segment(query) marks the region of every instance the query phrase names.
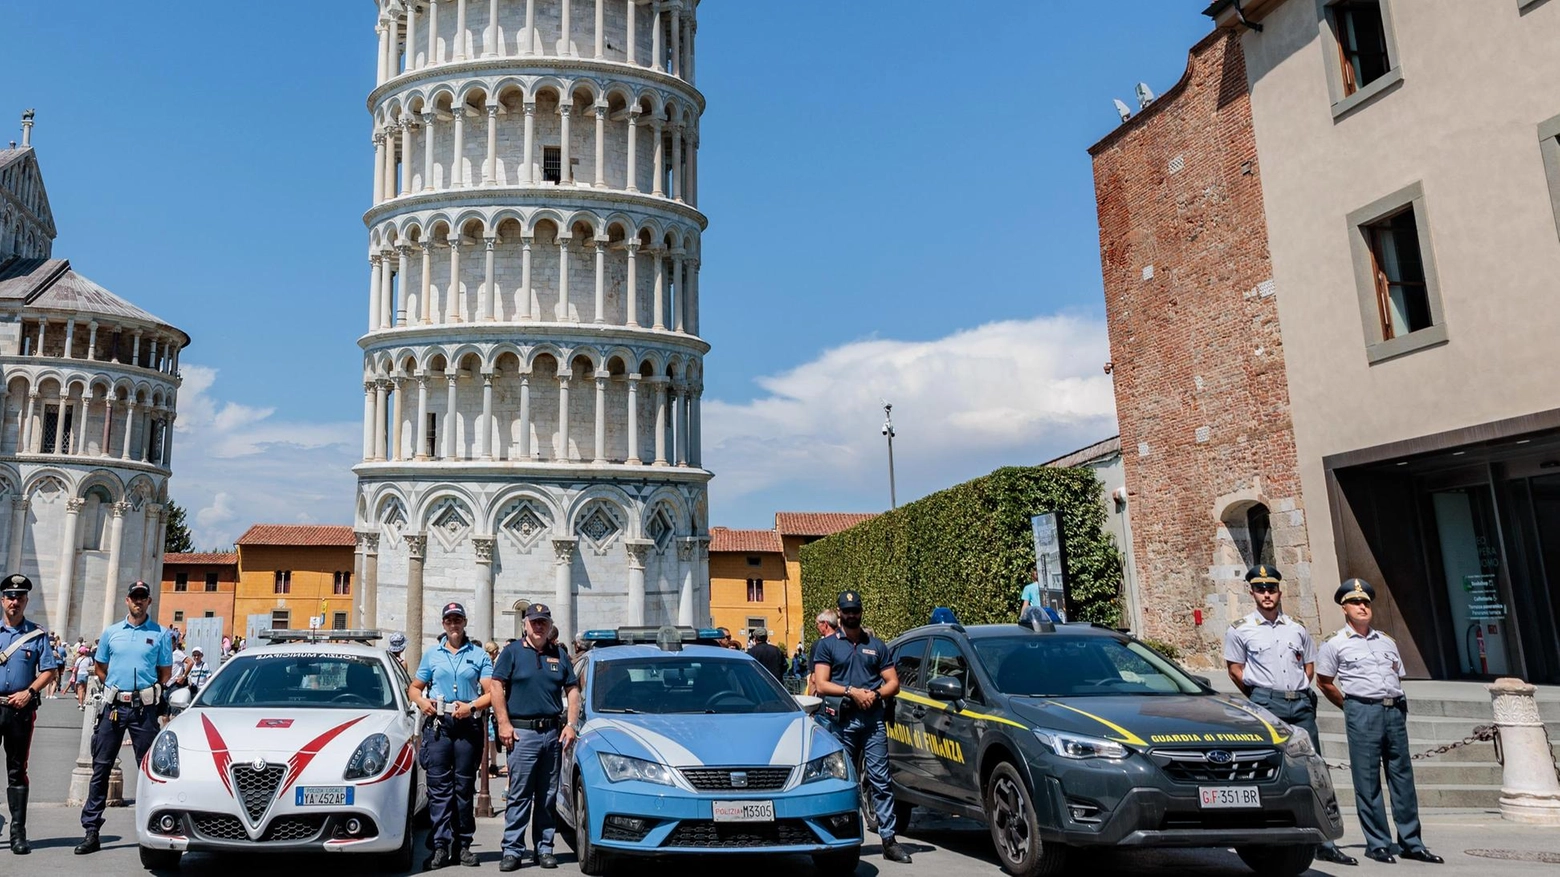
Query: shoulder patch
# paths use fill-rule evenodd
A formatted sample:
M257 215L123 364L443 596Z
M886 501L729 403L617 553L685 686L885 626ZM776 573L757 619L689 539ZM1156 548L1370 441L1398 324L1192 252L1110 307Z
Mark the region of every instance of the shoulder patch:
M1230 625L1231 629L1239 628L1243 626L1248 622L1245 616L1237 619Z

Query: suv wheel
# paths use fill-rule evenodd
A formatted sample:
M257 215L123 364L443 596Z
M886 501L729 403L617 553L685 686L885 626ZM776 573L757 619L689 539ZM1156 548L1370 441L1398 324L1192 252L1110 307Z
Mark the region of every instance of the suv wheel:
M1311 845L1290 846L1252 846L1236 848L1237 855L1246 865L1259 874L1275 877L1296 877L1309 869L1314 859L1315 847Z
M1032 799L1019 772L1009 762L1001 762L996 766L988 780L984 792L984 800L993 842L1004 869L1015 877L1045 877L1060 873L1065 863L1067 848L1060 845L1042 843Z

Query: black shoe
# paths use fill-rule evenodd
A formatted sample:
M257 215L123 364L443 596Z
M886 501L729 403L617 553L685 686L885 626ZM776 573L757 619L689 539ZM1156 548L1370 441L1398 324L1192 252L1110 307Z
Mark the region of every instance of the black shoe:
M538 853L536 856L536 863L540 868L547 869L556 869L558 866L558 862L555 856L551 853Z
M519 870L522 865L522 860L519 855L511 854L505 854L502 857L499 867L500 872L510 872Z
M85 834L84 841L75 847L74 852L77 855L85 855L95 853L99 851L101 847L98 830L88 830Z
M435 870L446 866L450 864L451 860L449 848L441 845L435 847L432 853L423 863L424 870Z
M27 807L28 803L28 787L8 787L7 792L9 811L11 816L9 846L13 854L26 855L32 852L26 836Z
M1425 848L1421 847L1416 849L1405 850L1400 854L1402 858L1428 863L1441 864L1445 862L1444 858L1432 853Z
M474 867L479 866L480 863L477 856L468 844L460 848L459 853L459 863L463 866Z
M1365 853L1366 857L1375 861L1383 863L1396 863L1396 859L1392 854L1389 849L1384 848L1371 850L1369 848Z
M1315 856L1317 860L1341 865L1354 866L1358 865L1357 859L1344 853L1334 846L1320 846L1316 849Z
M883 844L883 859L902 864L910 864L913 858L895 841L888 841Z

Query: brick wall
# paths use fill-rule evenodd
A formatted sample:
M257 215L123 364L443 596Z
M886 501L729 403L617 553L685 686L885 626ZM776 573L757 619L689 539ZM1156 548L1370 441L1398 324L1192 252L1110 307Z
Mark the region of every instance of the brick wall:
M1291 424L1283 354L1269 252L1244 60L1238 39L1218 30L1191 49L1187 72L1179 84L1089 150L1094 161L1103 275L1116 397L1144 616L1142 634L1175 643L1193 665L1218 666L1219 645L1229 621L1252 610L1242 576L1251 558L1246 511L1261 502L1270 510L1273 557L1285 576L1285 609L1316 628L1317 607L1310 589L1310 560ZM1194 610L1202 610L1203 625L1194 623Z

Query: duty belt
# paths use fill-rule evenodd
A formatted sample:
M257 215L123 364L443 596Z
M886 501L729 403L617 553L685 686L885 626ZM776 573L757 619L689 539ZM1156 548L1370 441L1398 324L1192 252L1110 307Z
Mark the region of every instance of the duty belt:
M114 702L122 704L129 703L141 703L143 692L153 691L155 687L147 687L149 688L132 691L119 691L114 698Z
M1286 691L1262 687L1255 687L1252 692L1265 691L1273 696L1288 701L1297 700L1309 697L1309 690L1290 691Z
M1368 705L1379 705L1384 707L1391 708L1406 703L1406 699L1403 695L1378 698L1367 698L1350 695L1345 695L1345 699Z
M511 718L510 722L513 727L518 728L539 731L545 731L563 727L562 718L557 716L547 717L519 718Z

